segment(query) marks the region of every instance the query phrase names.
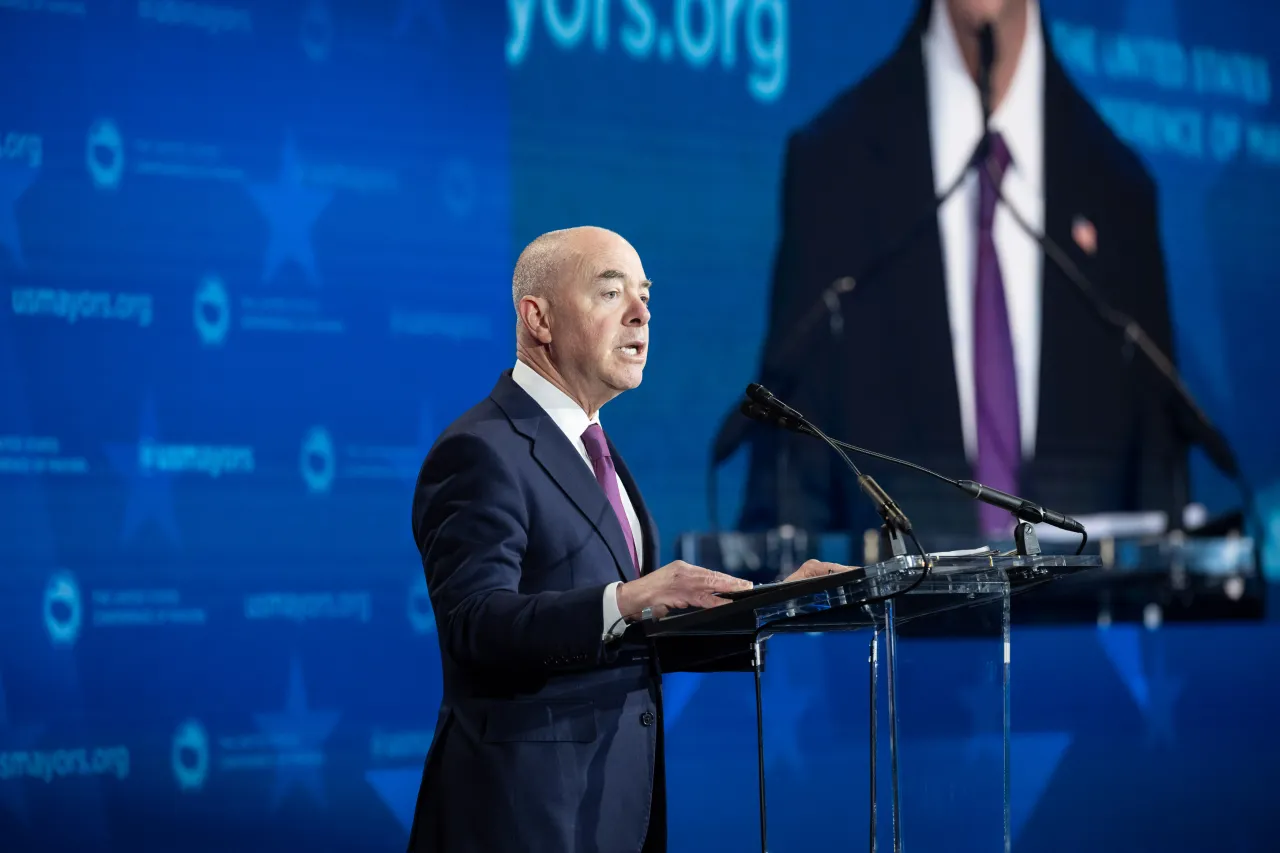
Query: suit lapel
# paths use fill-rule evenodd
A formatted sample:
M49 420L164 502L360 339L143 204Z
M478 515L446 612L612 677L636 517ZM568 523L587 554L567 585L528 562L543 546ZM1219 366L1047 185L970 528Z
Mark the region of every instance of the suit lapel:
M1080 400L1062 392L1073 385L1078 369L1079 340L1085 305L1064 273L1049 257L1041 253L1041 332L1036 457L1050 457L1073 440L1070 432L1079 424L1064 407L1076 408ZM1082 176L1090 174L1087 152L1074 137L1077 121L1070 107L1073 100L1064 71L1047 49L1045 75L1044 151L1045 233L1088 275L1093 261L1079 250L1072 237L1073 220L1079 215L1096 220L1096 211L1089 210Z
M546 473L575 505L609 548L621 580L634 580L633 562L619 520L594 475L577 450L545 411L512 380L509 371L505 371L490 396L507 415L516 431L531 440L533 456ZM633 503L638 493L632 490Z
M923 13L908 31L885 75L894 85L878 89L876 113L883 116L871 130L873 155L881 166L874 171L884 179L869 196L877 199L876 216L871 219L872 246L883 255L885 281L867 281L867 291L885 296L875 314L892 320L893 348L903 347L908 351L897 363L895 406L903 415L904 431L932 454L963 456L960 417L942 240L936 209L931 134L928 111L919 107L929 100L920 36L928 20Z

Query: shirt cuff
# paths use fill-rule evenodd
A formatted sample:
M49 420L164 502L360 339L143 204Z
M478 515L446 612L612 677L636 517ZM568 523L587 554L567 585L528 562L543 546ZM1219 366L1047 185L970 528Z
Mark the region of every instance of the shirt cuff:
M613 582L606 587L603 596L603 630L602 639L607 642L621 637L628 626L623 619L617 603L617 588L621 582Z

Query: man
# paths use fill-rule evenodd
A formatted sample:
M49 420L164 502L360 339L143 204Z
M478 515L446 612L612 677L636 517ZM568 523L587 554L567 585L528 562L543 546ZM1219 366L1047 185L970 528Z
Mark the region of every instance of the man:
M1152 179L1068 79L1045 36L1036 0L924 0L898 49L863 81L845 92L789 140L783 179L781 237L775 265L762 383L835 436L926 465L957 478L968 477L1070 514L1159 508L1173 514L1185 502L1186 450L1161 381L1093 312L1068 279L996 200L995 184L1022 217L1057 243L1111 304L1135 318L1165 352L1172 354L1172 335ZM756 428L741 526L748 529L791 523L814 530L865 530L879 522L828 448L810 439ZM1008 539L1014 525L1009 515L963 499L953 488L911 471L867 463L925 538L931 533ZM965 171L982 133L978 32L983 21L994 24L996 52L991 78L992 144L988 159L933 216L933 201ZM811 330L805 343L786 352L797 322L832 282L846 275L858 280L843 302L844 329L839 336Z
M646 648L621 640L628 622L665 616L672 609L713 607L726 602L714 594L751 587L747 582L677 561L658 569L658 535L633 477L600 425L599 410L619 393L639 386L647 356L650 285L636 251L618 235L600 228L580 228L544 234L522 251L513 276L517 363L501 376L489 396L444 430L423 462L413 502L412 523L437 621L444 685L442 705L426 765L409 843L409 851L664 851L666 838L660 679ZM842 568L810 561L795 576L806 577Z

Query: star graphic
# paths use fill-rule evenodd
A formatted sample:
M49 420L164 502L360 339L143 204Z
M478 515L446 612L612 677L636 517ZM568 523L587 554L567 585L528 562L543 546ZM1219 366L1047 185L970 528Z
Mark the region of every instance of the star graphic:
M1011 735L1010 784L1010 839L1016 842L1023 828L1034 813L1072 740L1072 734L1065 732L1049 732L1045 733L1015 733Z
M139 462L140 446L145 442L154 442L160 440L154 402L149 394L141 407L138 442L134 444L109 443L104 446L110 463L117 473L129 480L130 491L125 513L121 536L122 542L128 542L149 519L156 522L172 544L179 544L180 538L172 497L171 474L156 470L143 470Z
M399 823L406 835L410 832L422 775L422 767L399 768L367 771L365 775L366 780Z
M0 677L0 753L22 752L34 745L43 730L40 726L15 727L9 719L3 680ZM23 789L24 777L20 775L7 779L0 779L0 808L16 816L25 824L28 817Z
M439 0L401 0L393 33L398 37L403 37L409 33L415 21L419 18L423 18L434 36L443 37L447 32L447 27Z
M1184 679L1170 674L1167 670L1164 653L1163 638L1158 633L1130 625L1099 628L1098 636L1103 648L1142 714L1146 727L1145 742L1148 747L1173 743L1176 737L1173 718L1174 708L1184 686ZM1150 637L1149 646L1151 665L1147 665L1143 655L1144 637Z
M269 281L285 261L292 260L299 265L312 284L320 284L312 242L312 230L316 221L332 199L332 192L307 186L303 183L302 166L298 158L294 142L291 135L284 144L280 176L276 182L268 184L256 183L249 184L248 189L263 214L268 220L271 232L266 254L263 276L263 282Z
M1140 627L1133 625L1120 625L1100 626L1097 631L1097 637L1105 654L1110 661L1135 702L1145 715L1150 702L1150 687L1148 683L1142 658Z
M0 161L0 242L8 251L16 267L25 267L15 210L18 200L37 177L40 170L15 161Z
M340 712L308 709L301 665L296 658L291 663L287 701L284 709L275 713L254 714L254 721L261 731L273 737L278 754L275 783L272 798L272 808L276 810L295 784L308 789L316 801L323 804L325 800L320 768L324 762L322 746L338 723Z

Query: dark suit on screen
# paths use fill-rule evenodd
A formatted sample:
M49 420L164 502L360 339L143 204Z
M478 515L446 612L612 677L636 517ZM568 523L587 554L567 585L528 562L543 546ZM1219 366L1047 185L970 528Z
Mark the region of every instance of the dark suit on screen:
M931 6L925 1L896 51L862 81L844 92L789 138L782 182L780 239L773 276L761 382L837 438L910 459L957 478L974 476L963 446L939 226L927 217L935 194L926 79L921 43ZM1176 425L1169 396L1145 361L1125 348L1121 334L1103 326L1063 273L1046 258L1041 267L1039 398L1034 457L1024 461L1020 489L1022 495L1069 514L1158 508L1173 513L1186 484L1186 443ZM1137 157L1116 137L1068 78L1045 36L1043 63L1043 173L1045 229L1114 305L1134 317L1165 352L1172 353L1172 332L1153 181ZM753 427L749 476L741 527L753 530L788 522L813 530L862 531L880 523L839 459L820 441ZM898 501L920 531L971 536L978 530L975 505L952 487L902 469L867 460L865 466ZM844 332L833 337L820 322L789 364L774 364L798 320L832 282L846 275L860 278L843 303ZM862 273L922 223L907 251L866 279ZM1098 237L1094 255L1082 248L1072 227L1082 220L1092 224Z
M632 851L665 849L666 836L662 754L660 681L642 648L602 640L602 596L609 583L633 579L636 571L621 526L596 479L563 432L506 371L488 397L443 431L423 463L413 503L413 533L421 555L437 623L443 670L443 697L433 743L426 761L409 847L410 851ZM616 467L642 525L644 572L655 569L657 532L622 457L611 447Z

